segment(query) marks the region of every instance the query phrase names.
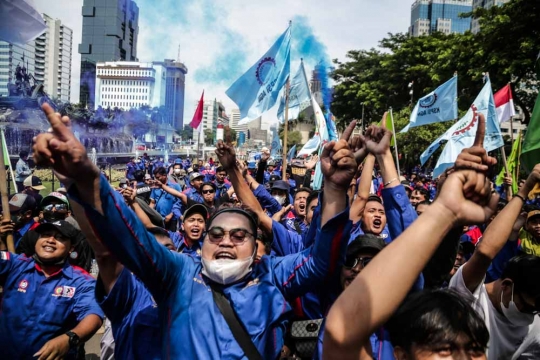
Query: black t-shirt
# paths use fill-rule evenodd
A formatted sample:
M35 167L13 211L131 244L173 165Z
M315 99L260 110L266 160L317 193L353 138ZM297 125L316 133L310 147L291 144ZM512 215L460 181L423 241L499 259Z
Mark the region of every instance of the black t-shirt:
M136 189L137 194L136 196L144 201L148 204L150 204L150 195L152 190L150 186L143 182L139 182L137 185L137 191Z

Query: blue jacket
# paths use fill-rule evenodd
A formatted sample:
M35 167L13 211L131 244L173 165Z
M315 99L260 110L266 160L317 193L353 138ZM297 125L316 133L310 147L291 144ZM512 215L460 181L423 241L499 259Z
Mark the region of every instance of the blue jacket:
M96 298L107 317L111 322L112 333L115 340L114 354L116 359L161 359L161 336L157 305L148 291L140 281L124 267L109 294L105 294L103 284L98 280L95 293Z
M181 201L171 194L168 193L162 189L158 189L154 188L151 193L150 198L156 202L155 206L155 210L163 217L169 215L172 211L173 207L176 203ZM180 186L177 184L167 180L167 186L168 186L178 191L181 191Z
M121 196L111 188L103 176L100 185L100 195L104 216L88 205L83 204L89 221L104 243L117 258L143 282L158 304L160 324L163 336L162 345L162 355L164 359L175 358L197 358L201 359L244 358L243 352L235 340L225 320L215 304L208 284L210 280L202 275L200 259L182 254L172 253L155 241L154 236L147 232L136 216L125 204ZM253 266L252 271L243 279L233 284L223 287L223 291L263 357L273 359L279 356L283 343L283 338L291 310L288 300L296 298L313 288L325 277L335 258L343 256L346 250L346 242L341 241L341 236L349 231L350 225L348 218L349 208L332 218L321 230L319 221L314 225L317 229L317 238L313 247L297 254L284 257L265 256ZM74 185L70 190L70 196L76 201L78 197L77 190Z
M95 281L87 272L80 268L71 266L67 261L57 272L47 278L37 263L31 258L2 251L0 255L0 284L3 288L3 299L0 312L0 354L2 359L34 359L33 355L48 341L74 328L83 319L88 315L93 314L103 317L103 313L96 302L94 296ZM75 352L69 352L65 359L75 359Z
M232 185L231 184L226 182L220 183L216 180L213 181L213 182L216 186L217 189L216 190L215 198L217 199L224 195L229 189Z

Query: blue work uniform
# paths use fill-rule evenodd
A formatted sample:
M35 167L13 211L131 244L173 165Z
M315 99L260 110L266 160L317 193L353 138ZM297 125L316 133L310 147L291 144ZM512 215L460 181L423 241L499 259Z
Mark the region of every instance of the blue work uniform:
M156 202L155 206L155 210L163 217L165 217L171 213L174 204L179 200L173 195L166 192L165 190L161 189L154 188L151 193L150 198ZM174 183L168 180L166 185L180 192L181 190L178 184Z
M236 341L227 323L214 302L210 286L211 280L202 275L202 266L199 258L171 252L157 242L123 200L122 196L112 189L105 178L101 176L99 193L103 214L90 206L82 203L90 223L116 258L141 279L158 304L160 323L163 337L162 344L162 358L235 359L245 359L244 353ZM326 276L334 260L345 254L347 244L341 237L350 230L349 212L347 208L331 219L321 228L320 218L313 225L316 229L316 239L313 247L297 254L284 257L263 256L261 261L254 263L251 270L243 279L226 286L215 284L225 295L263 358L274 359L278 357L284 343L283 339L291 309L288 301L302 295L318 285ZM75 202L79 198L76 185L69 189L70 196Z
M259 184L253 191L254 196L256 197L260 204L262 208L266 210L272 217L276 212L280 211L282 207L271 195L265 188L265 187Z
M161 343L162 339L157 305L148 291L140 281L128 270L124 268L119 275L110 292L106 294L102 281L98 280L95 291L96 299L111 323L112 332L115 341L114 354L116 359L161 359Z
M231 186L231 184L226 182L220 183L216 180L213 182L216 186L216 191L215 198L217 199L224 195L227 192Z
M19 244L19 243L22 238L36 223L32 217L30 220L19 229L15 231L14 232L13 234L14 246L16 249Z
M135 179L134 177L134 173L138 170L138 165L133 162L129 162L128 164L127 162L127 167L126 178L131 181Z
M33 355L48 341L75 328L79 322L89 315L94 314L102 318L103 313L96 302L94 296L95 280L83 269L70 265L67 261L53 274L47 277L33 258L2 251L0 255L0 286L3 286L3 300L1 304L0 319L0 353L2 359L34 359ZM66 359L76 359L76 351L72 350L67 354Z
M300 234L307 229L307 226L302 218L298 217L293 210L290 210L286 215L281 221L281 222L288 230L296 232Z

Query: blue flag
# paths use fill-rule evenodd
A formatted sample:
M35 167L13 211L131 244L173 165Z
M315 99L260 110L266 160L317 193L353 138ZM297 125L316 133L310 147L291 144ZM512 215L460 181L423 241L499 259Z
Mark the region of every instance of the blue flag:
M276 102L280 91L285 84L290 74L290 49L291 31L290 26L278 39L274 44L249 70L233 83L226 93L239 107L241 120L239 124L244 124L256 118L273 106Z
M310 138L306 144L305 144L297 155L299 157L303 156L304 155L310 155L316 151L317 151L320 145L321 141L319 134L315 134L311 139Z
M311 95L307 77L305 73L304 65L302 61L298 70L291 81L289 92L288 120L297 119L300 112L311 106ZM277 114L278 119L282 122L284 121L285 99L285 95L282 95L279 108Z
M484 142L484 147L488 152L496 149L504 145L502 136L499 125L490 81L488 79L485 85L469 109L466 115L455 124L444 134L440 137L422 154L421 159L423 165L427 159L440 145L441 141L446 140L447 142L436 165L433 173L433 177L437 177L454 164L460 152L465 148L471 147L474 142L478 122L477 119L480 113L484 115L486 119L486 130Z
M334 119L333 115L331 112L327 112L325 116L325 119L327 127L329 139L329 141L337 141L338 139L337 130Z
M275 158L279 153L282 149L280 139L277 130L274 128L272 129L273 133L273 137L271 145L271 152L270 156L273 158Z
M287 161L288 163L292 162L292 160L296 155L296 144L291 147L287 154Z
M400 132L402 133L407 132L410 128L429 124L457 119L458 115L457 96L457 76L455 76L430 93L419 100L412 112L410 118L410 123Z

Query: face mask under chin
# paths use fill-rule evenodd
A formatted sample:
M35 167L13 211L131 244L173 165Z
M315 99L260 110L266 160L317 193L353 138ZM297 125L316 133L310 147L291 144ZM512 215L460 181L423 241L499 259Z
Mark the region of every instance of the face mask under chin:
M256 253L256 247L252 255L244 259L237 259L233 260L225 259L212 259L212 260L201 258L202 268L202 274L203 274L213 281L223 285L228 285L244 278L251 270L251 266L253 262L254 256Z

